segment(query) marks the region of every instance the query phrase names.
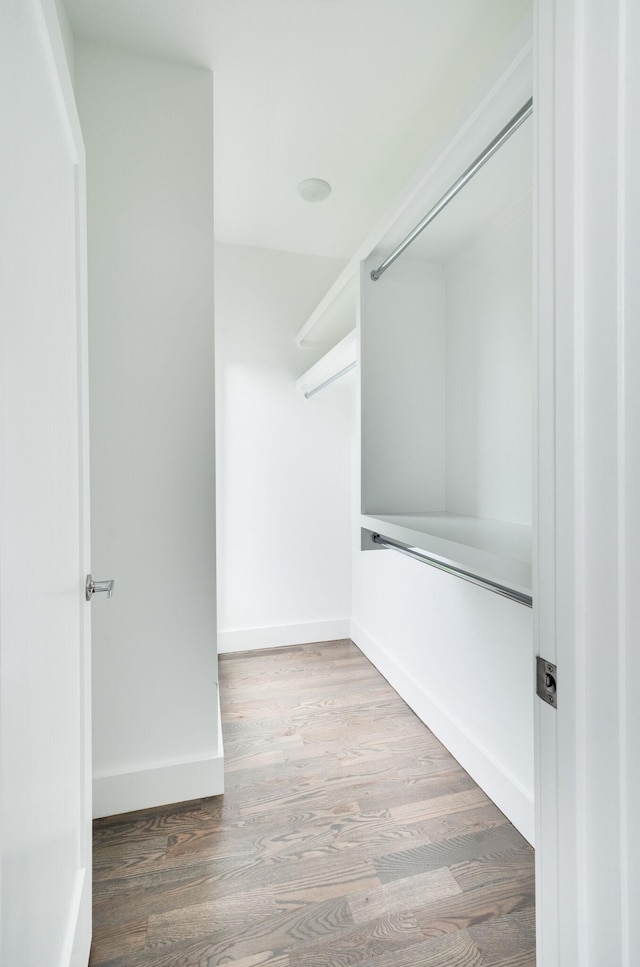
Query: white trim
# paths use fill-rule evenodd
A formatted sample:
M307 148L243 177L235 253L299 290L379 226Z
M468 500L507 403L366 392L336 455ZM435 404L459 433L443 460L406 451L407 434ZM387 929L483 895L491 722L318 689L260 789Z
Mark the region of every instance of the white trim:
M60 962L63 967L86 967L89 961L91 941L91 868L84 867L77 872L73 900L66 937Z
M68 60L55 0L38 0L35 9L52 80L52 90L57 99L71 154L75 164L85 165L84 143L75 98Z
M224 756L219 752L215 755L204 759L180 762L148 769L112 775L94 776L93 783L94 818L98 818L163 805L218 795L224 793Z
M350 618L328 620L288 625L226 630L218 631L218 654L238 652L336 640L350 638Z
M636 966L640 961L639 880L636 873L640 845L634 820L640 799L636 747L640 671L636 645L640 630L637 585L640 518L637 513L640 452L637 418L640 391L637 323L640 287L636 268L640 251L640 195L635 188L640 143L635 122L638 80L634 56L640 35L636 4L622 0L606 5L598 0L538 0L538 80L536 106L539 129L539 244L539 388L540 492L538 584L539 649L558 665L559 695L557 715L536 703L538 841L536 879L539 965ZM607 830L607 849L600 842L602 830Z
M200 759L161 764L145 769L127 771L117 774L93 773L93 817L97 818L184 801L224 794L224 756L219 692L216 685L218 728L218 749L214 755Z
M465 729L418 681L367 632L355 622L351 622L351 639L381 673L409 706L445 746L461 765L528 841L533 844L535 821L533 796L481 745Z

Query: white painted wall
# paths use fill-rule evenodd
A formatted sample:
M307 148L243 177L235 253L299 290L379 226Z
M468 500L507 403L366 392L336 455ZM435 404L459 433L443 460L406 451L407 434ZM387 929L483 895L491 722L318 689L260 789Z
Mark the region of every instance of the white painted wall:
M299 349L294 342L295 333L344 265L339 260L226 244L216 246L215 273L217 381L219 646L221 651L348 637L350 608L350 466L351 431L354 390L352 373L308 401L295 387L295 379L322 354L322 349Z
M495 228L449 262L445 268L446 338L446 509L451 512L530 525L532 518L532 416L531 195L522 199Z
M441 266L400 260L374 284L368 281L369 272L380 263L377 255L367 260L365 271L366 284L362 293L362 313L367 321L361 332L363 377L362 466L362 512L369 514L413 513L445 510L445 352L446 336L443 274Z
M94 809L96 816L222 791L222 763L218 731L216 638L212 154L212 77L209 72L137 57L107 48L79 43L76 50L76 89L87 153L88 207L93 574L97 578L116 578L113 601L97 599L93 606L94 760Z

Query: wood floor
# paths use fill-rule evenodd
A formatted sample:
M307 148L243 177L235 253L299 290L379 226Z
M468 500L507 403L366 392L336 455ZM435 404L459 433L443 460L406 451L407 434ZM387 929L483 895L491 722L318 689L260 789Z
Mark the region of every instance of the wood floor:
M534 967L534 852L350 641L344 641L220 657L220 675L226 762L226 793L215 798L95 822L94 938L91 965L105 967L346 967Z

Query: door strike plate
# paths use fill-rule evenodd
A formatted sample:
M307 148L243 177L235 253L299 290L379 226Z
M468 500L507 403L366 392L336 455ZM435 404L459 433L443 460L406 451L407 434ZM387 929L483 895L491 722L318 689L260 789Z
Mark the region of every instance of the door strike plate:
M538 697L555 708L557 708L557 666L539 656L536 658L536 670L537 692Z

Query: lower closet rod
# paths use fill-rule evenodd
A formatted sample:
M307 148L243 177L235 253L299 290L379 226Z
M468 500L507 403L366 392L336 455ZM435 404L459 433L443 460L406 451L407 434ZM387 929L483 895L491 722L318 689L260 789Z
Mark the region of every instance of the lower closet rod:
M425 552L419 551L407 545L374 533L371 539L376 544L394 549L408 556L470 582L528 607L532 607L532 596L523 593L444 562L437 558L431 556Z

